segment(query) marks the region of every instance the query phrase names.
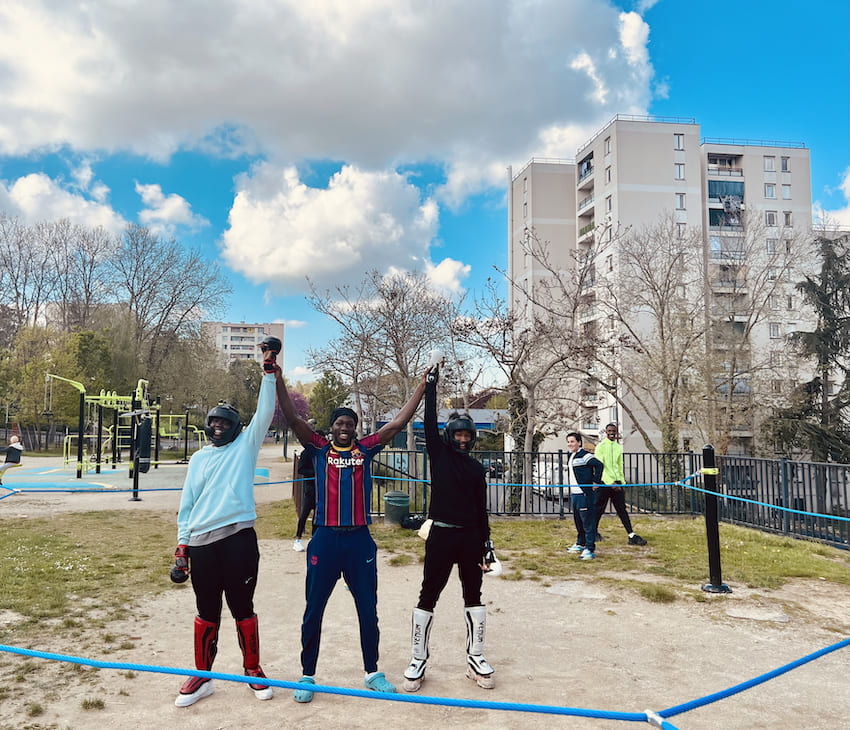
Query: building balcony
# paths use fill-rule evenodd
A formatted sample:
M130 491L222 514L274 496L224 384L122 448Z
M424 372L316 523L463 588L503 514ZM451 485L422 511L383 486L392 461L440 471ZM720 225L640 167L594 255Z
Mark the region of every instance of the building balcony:
M593 187L593 179L594 168L591 167L584 172L580 175L577 181L577 189L580 190Z
M593 220L589 223L579 228L578 235L578 239L580 243L585 236L592 235L593 231L595 227L595 220Z
M743 177L743 169L738 167L730 167L714 165L707 165L707 174L710 176L737 177Z
M578 212L580 213L589 206L593 205L594 199L594 194L592 193L579 201L577 208Z

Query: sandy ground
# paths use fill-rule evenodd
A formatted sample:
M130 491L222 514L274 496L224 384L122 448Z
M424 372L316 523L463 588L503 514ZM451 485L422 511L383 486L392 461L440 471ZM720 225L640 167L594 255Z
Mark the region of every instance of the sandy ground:
M426 680L418 696L568 707L623 712L656 711L718 692L850 637L850 589L820 581L796 581L777 591L752 591L732 583L733 594L700 602L685 597L669 604L651 603L630 590L593 580L576 560L573 578L553 584L485 578L484 597L488 607L487 659L496 669L496 689L487 692L465 678L465 641L459 585L453 576L437 607ZM316 693L311 704L296 704L289 689L278 688L272 701L258 702L244 685L215 679L216 693L187 709L172 705L182 677L140 672L131 678L115 670L78 673L69 680L67 668L54 686L39 673L39 687L10 685L0 705L0 728L294 728L310 726L331 728L432 727L607 729L634 725L626 721L408 703ZM742 693L669 719L675 727L692 730L752 728L850 729L850 649L843 648ZM304 553L294 553L290 541L261 541L261 567L256 602L260 623L263 667L270 678L293 682L299 678L299 629L303 606ZM133 619L109 624L117 648L93 659L184 668L191 666L193 595L188 584L142 602ZM379 554L379 608L381 631L381 669L400 687L409 655L409 619L421 578L421 566L390 566L387 555ZM317 679L320 684L363 689L363 677L353 600L340 582L326 611ZM80 494L18 495L0 501L0 517L37 516L72 509L177 509L178 492L143 493L143 502L130 502L125 495ZM223 620L215 671L241 673L241 659L232 620ZM275 463L278 451L267 446L260 462L272 467L271 480L286 479L291 467ZM179 467L170 467L144 484L183 482ZM50 647L49 651L76 654L73 639ZM258 500L279 499L279 489L258 488ZM25 708L35 700L45 708L43 714L30 718ZM83 709L85 699L103 699L104 709ZM58 675L63 666L50 661L49 675ZM3 653L3 665L24 659ZM0 623L10 624L15 617L0 614ZM616 576L614 563L605 572ZM102 483L119 478L104 475Z

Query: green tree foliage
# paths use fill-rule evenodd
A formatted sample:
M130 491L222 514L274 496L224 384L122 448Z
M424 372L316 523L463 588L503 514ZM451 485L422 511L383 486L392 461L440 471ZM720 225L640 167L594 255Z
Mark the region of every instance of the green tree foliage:
M333 410L344 403L350 394L348 386L333 372L325 371L313 389L309 399L310 409L316 421L316 429L326 431L330 428L330 416Z
M821 264L820 270L797 285L797 289L816 314L818 323L812 331L799 331L792 334L790 340L798 355L816 360L816 376L796 388L789 407L779 410L766 424L766 433L782 451L789 454L801 450L810 452L815 461L850 461L850 379L848 375L848 358L850 354L850 254L848 236L833 238L823 235L816 240Z

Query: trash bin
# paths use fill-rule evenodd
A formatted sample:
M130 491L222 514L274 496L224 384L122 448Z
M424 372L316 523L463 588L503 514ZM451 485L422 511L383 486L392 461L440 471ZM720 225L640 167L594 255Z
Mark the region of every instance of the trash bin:
M385 522L389 522L400 525L403 519L409 514L410 500L408 493L400 491L389 491L384 495L385 509Z

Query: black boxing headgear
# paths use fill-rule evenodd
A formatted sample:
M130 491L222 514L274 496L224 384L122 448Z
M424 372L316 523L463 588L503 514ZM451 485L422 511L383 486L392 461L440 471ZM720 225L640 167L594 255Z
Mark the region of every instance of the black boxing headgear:
M471 417L467 414L459 414L454 411L449 417L444 430L444 441L456 451L464 453L471 451L474 446L477 439L477 432L475 424ZM455 433L462 430L468 431L472 437L468 445L468 450L462 449L459 442L455 439Z
M338 417L343 416L347 416L351 417L356 425L358 422L358 417L356 413L353 409L344 406L335 408L332 413L330 419L330 426L336 421Z
M272 336L266 336L259 344L260 349L263 351L270 350L276 355L280 354L282 347L282 343L279 338Z
M238 410L231 405L226 403L220 403L210 410L206 416L204 429L207 436L211 443L216 447L225 445L232 442L239 434L243 427ZM220 437L216 437L214 429L210 425L211 418L221 418L231 422L230 428L223 432Z

